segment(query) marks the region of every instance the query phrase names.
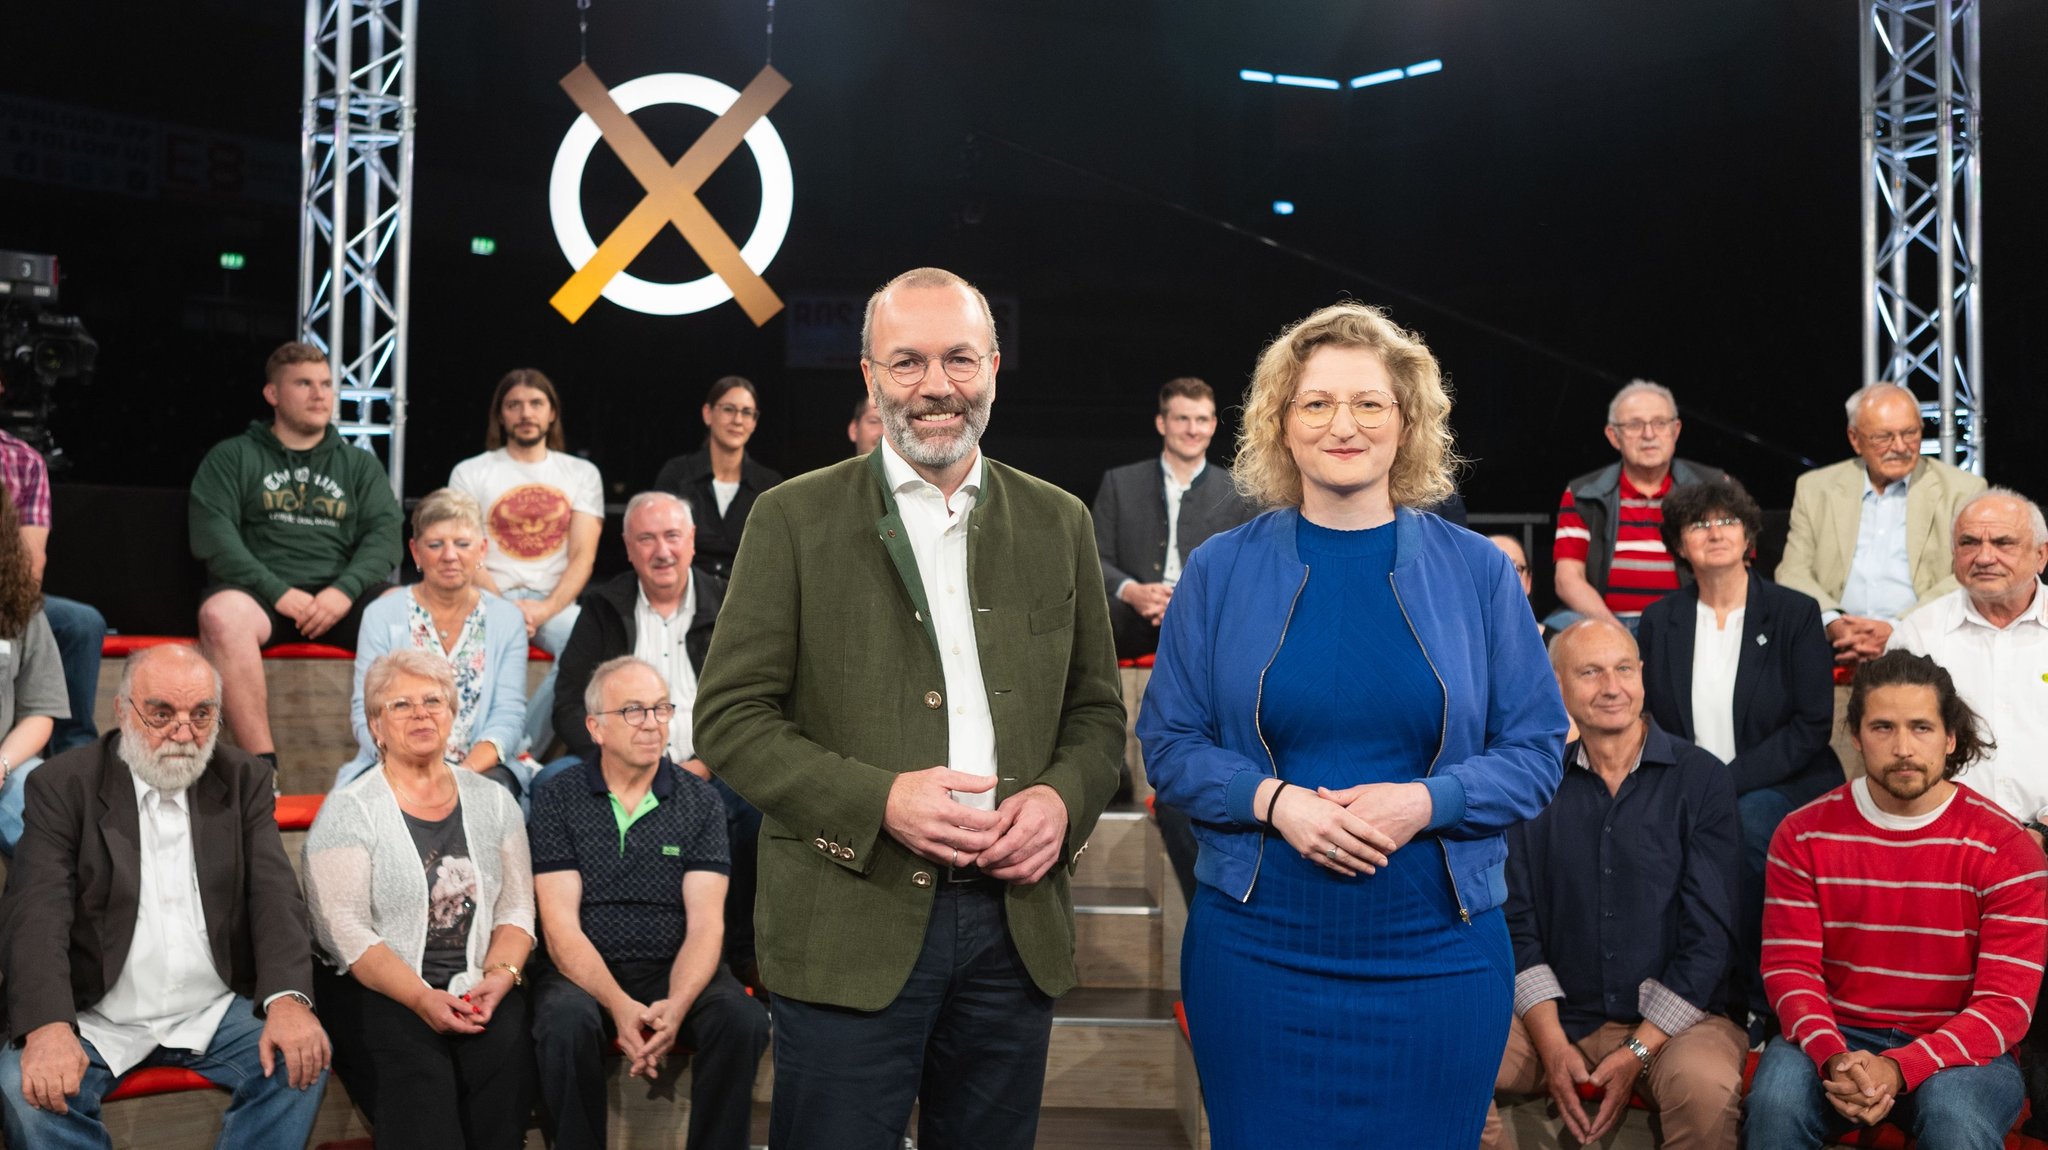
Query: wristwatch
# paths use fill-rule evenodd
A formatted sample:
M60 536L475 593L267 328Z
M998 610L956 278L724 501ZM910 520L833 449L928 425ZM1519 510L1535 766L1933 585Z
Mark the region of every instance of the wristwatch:
M524 987L524 979L520 968L509 963L502 962L492 964L486 967L483 973L487 974L495 970L503 970L510 974L516 987Z
M1630 1035L1623 1041L1622 1045L1638 1058L1642 1065L1643 1071L1647 1073L1650 1069L1654 1060L1653 1056L1646 1046L1634 1035Z

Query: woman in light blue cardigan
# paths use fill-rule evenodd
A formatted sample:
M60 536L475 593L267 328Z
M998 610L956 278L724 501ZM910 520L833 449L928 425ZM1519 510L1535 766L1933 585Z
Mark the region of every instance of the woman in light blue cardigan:
M405 648L423 649L446 658L455 677L455 714L447 751L449 762L497 781L523 802L531 779L531 762L521 758L525 714L528 641L522 613L511 602L473 587L470 581L487 545L478 504L467 495L444 488L425 496L415 508L410 551L423 576L421 582L380 598L364 610L357 644L350 720L361 750L338 774L334 785L338 790L376 764L380 757L365 715L364 683L367 670L382 655Z

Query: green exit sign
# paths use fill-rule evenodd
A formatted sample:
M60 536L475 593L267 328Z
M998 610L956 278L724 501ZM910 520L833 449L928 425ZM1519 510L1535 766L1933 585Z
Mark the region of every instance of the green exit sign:
M470 250L473 255L484 256L494 255L497 246L494 238L483 236L475 236L470 240Z
M246 258L244 254L239 252L225 251L219 254L219 267L226 270L242 270L246 264Z

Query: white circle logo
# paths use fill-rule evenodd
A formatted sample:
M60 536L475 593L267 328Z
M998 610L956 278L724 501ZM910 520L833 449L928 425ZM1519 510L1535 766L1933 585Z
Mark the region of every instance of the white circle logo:
M767 269L785 240L793 210L793 174L787 150L771 123L763 116L742 136L759 170L762 200L753 231L739 251L744 263L758 275ZM556 155L549 186L550 215L558 244L572 266L581 270L598 251L582 213L581 185L587 162L602 136L591 116L583 114L572 123ZM683 315L708 310L734 298L733 290L714 273L683 283L652 283L621 271L599 293L621 307L650 315ZM694 74L664 73L640 77L609 90L614 102L627 114L659 104L686 104L722 117L739 98L739 92L718 81Z

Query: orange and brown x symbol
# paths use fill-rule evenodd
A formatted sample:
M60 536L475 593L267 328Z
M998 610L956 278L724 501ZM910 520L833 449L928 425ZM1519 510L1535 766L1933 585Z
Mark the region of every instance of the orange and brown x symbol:
M671 167L630 116L616 105L605 85L586 64L581 64L559 82L580 110L591 117L606 142L648 194L602 242L593 256L553 296L550 303L573 324L599 297L603 289L671 222L713 272L730 288L740 306L758 327L785 306L772 289L743 260L738 248L695 195L706 179L739 147L746 132L790 89L790 82L771 67L764 67L734 102Z

